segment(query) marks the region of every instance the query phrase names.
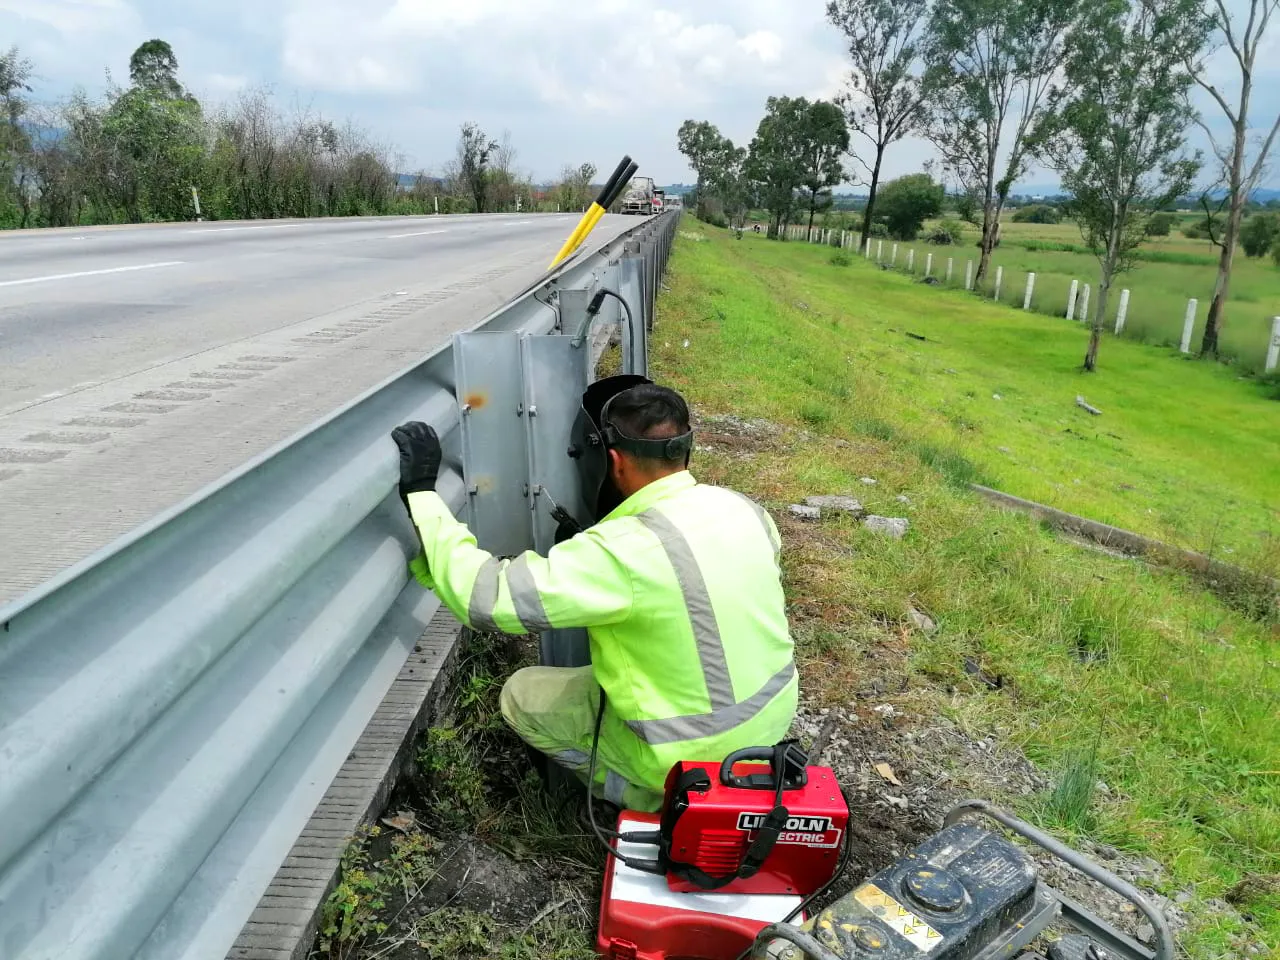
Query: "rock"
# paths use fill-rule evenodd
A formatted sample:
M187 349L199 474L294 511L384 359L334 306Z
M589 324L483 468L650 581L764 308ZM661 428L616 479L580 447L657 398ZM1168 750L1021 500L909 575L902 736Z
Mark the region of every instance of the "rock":
M907 799L903 797L897 797L886 793L883 798L892 806L898 809L905 810L909 808L909 803Z
M1137 927L1136 934L1137 939L1144 943L1153 943L1155 934L1152 924L1144 922Z
M1002 395L996 393L992 395L992 399L998 401L1003 400Z
M816 506L793 504L789 506L789 512L798 519L806 521L816 521L821 519L821 510Z
M928 615L912 606L908 608L908 616L915 626L926 634L933 634L937 629L936 622Z
M863 526L869 530L887 535L895 539L903 539L909 527L909 520L905 518L884 517L873 515L869 515L863 519Z
M880 704L873 708L873 712L888 717L892 717L896 711L892 704Z
M1012 453L1011 448L1004 446L997 447L997 451L1007 455Z
M912 502L908 496L904 494L901 494L894 498L898 502L909 506Z
M863 516L865 511L860 502L853 497L836 495L820 495L807 497L805 501L806 505L818 509L822 512L844 513L859 517Z
M861 482L865 485L875 485L877 482L877 480L873 478L865 476L861 478Z
M1179 905L1184 905L1192 901L1193 897L1193 894L1186 890L1177 892L1174 898L1174 902Z

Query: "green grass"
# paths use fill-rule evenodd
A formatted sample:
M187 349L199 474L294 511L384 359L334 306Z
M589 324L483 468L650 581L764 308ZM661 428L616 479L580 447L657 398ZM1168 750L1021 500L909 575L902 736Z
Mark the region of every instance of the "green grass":
M1132 290L1124 337L1146 343L1177 348L1189 298L1199 300L1191 348L1197 351L1216 275L1217 251L1207 240L1189 240L1176 233L1172 237L1149 240L1137 252L1138 261L1131 271L1119 277L1108 307L1108 329L1114 328L1120 289ZM1091 286L1090 317L1097 305L1098 261L1083 243L1078 228L1072 223L1049 225L1012 223L1005 219L1000 247L993 253L991 273L983 287L983 296L992 297L996 266L1005 268L1001 300L1021 308L1028 272L1037 274L1032 310L1063 318L1072 279ZM1227 317L1220 343L1223 356L1235 361L1239 372L1252 373L1262 371L1273 317L1280 314L1280 271L1269 258L1250 259L1238 250L1232 278ZM956 261L951 286L962 287L966 260L977 261L977 229L969 226L964 243L955 247L932 247L921 242L900 244L897 268L904 268L907 249L915 248L915 273L922 274L926 253L934 252L934 275L941 278L948 256ZM891 242L885 241L886 262Z
M777 243L747 235L738 252L746 268L770 276L779 298L811 306L785 322L793 330L819 329L832 338L829 349L812 355L791 342L779 348L775 368L818 388L798 409L799 417L814 426L850 417L876 437L903 427L922 457L948 461L947 473L958 481L978 480L1008 492L1280 576L1280 407L1263 384L1240 380L1234 370L1110 336L1103 340L1096 374L1080 372L1088 334L1080 325L985 303L960 291L944 291L858 261L848 268L830 266L825 247ZM1079 394L1104 412L1095 418L1074 404Z
M786 581L807 700L844 701L866 667L910 644L911 689L963 723L1012 741L1059 780L1057 795L1025 798L1022 811L1073 838L1086 834L1168 863L1175 889L1192 888L1199 901L1225 895L1243 881L1280 874L1280 775L1280 674L1276 625L1243 616L1181 574L1073 547L1025 517L991 509L963 487L973 477L1017 494L1195 546L1233 547L1259 564L1273 557L1280 488L1280 406L1222 367L1179 360L1165 351L1108 338L1099 374L1077 372L1086 341L1081 329L928 287L864 264L834 267L823 248L743 239L685 221L711 242L678 241L653 341L655 374L685 392L702 412L772 420L809 436L774 452L697 454L695 473L753 494L778 511L806 494L854 491L873 513L910 516L912 529L902 542L887 541L853 524L784 525ZM1191 907L1196 924L1182 944L1198 960L1237 957L1245 935L1280 946L1280 906L1262 893L1241 900L1257 927ZM967 656L1010 681L1000 694L976 691L962 667ZM907 605L930 611L940 626L932 637L907 632ZM1106 412L1092 419L1072 403L1079 392ZM1090 796L1094 766L1110 792Z

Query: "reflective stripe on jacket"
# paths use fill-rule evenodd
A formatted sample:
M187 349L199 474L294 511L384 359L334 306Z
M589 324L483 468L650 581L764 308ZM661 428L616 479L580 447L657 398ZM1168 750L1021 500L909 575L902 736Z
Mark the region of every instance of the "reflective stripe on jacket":
M795 712L797 684L778 563L779 536L770 516L750 499L729 490L697 484L689 472L676 473L644 487L596 525L552 549L545 559L530 551L508 562L477 548L474 537L435 493L410 494L409 505L426 551L413 565L415 575L460 618L476 629L519 633L574 626L588 627L594 673L609 699L604 736L631 741L635 768L646 784L660 790L670 766L678 759L716 760L743 746L770 745L785 736Z

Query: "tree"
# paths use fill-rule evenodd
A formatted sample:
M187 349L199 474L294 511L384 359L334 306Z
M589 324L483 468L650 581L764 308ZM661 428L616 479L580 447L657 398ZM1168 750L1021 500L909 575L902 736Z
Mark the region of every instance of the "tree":
M1065 89L1054 94L1054 111L1045 124L1050 132L1046 154L1061 173L1064 190L1072 196L1070 208L1084 238L1099 260L1100 279L1084 370L1094 371L1113 278L1131 267L1135 250L1144 239L1149 218L1188 190L1200 165L1199 157L1186 154L1186 130L1193 116L1186 95L1193 81L1185 63L1198 54L1208 35L1199 0L1094 0L1083 8L1079 22L1071 29L1064 65Z
M751 142L744 170L745 175L754 186L759 200L771 216L769 231L770 237L781 237L781 227L789 221L795 206L796 191L801 186L806 171L802 130L811 103L805 98L783 97L768 97L765 116L759 123L756 134Z
M706 204L734 173L734 166L741 163L740 150L712 124L706 121L686 120L679 129L677 136L678 149L685 156L696 175L696 213L701 219L706 212Z
M978 199L972 190L962 189L951 196L951 201L957 215L964 222L973 223L977 222Z
M797 136L801 153L801 185L805 190L809 213L808 224L811 230L816 211L831 206L830 189L846 181L846 174L841 160L842 156L849 148L850 139L844 113L832 103L819 100L809 105L800 118Z
M491 139L472 121L462 124L456 155L457 172L462 185L469 193L477 213L485 213L490 183L489 165L491 156L499 147L499 143Z
M870 235L884 155L888 147L914 131L922 118L923 90L917 67L921 26L928 0L832 0L827 7L827 18L845 34L852 66L847 82L848 91L837 100L845 112L849 128L869 142L875 154L871 165L854 156L868 171L868 198L861 229L860 248Z
M140 45L133 53L130 60L130 80L134 87L145 89L163 98L176 99L185 97L185 91L177 79L178 61L170 45L165 40L151 39Z
M578 167L566 166L561 170L560 181L555 188L556 202L562 210L585 210L593 199L592 182L598 170L592 163L584 163Z
M1259 213L1251 216L1244 221L1240 233L1240 243L1247 257L1256 258L1264 256L1272 248L1273 242L1280 232L1280 224L1273 214Z
M29 106L25 94L31 91L29 83L33 70L32 62L20 55L16 46L0 56L0 224L7 220L7 208L11 192L20 212L19 226L26 227L30 213L29 192L31 140L22 122Z
M981 198L982 230L976 282L986 276L992 251L998 240L1000 216L1012 186L1028 167L1035 146L1034 133L1046 111L1051 90L1063 56L1063 38L1074 17L1077 0L935 0L924 43L927 94L932 104L928 135L941 154L945 169L956 174L962 186Z
M941 213L945 189L926 172L901 177L887 183L882 190L878 207L879 215L885 219L890 237L900 240L915 240L925 220Z
M1060 223L1060 216L1058 209L1046 204L1032 204L1016 208L1012 216L1013 223L1054 224Z
M1156 212L1149 217L1145 228L1146 237L1168 237L1176 220L1174 214L1167 212Z
M1230 127L1229 141L1221 142L1207 124L1202 124L1214 153L1221 166L1221 182L1225 185L1227 213L1221 237L1218 269L1200 348L1200 355L1217 357L1220 333L1226 321L1225 308L1229 292L1234 254L1247 201L1263 174L1266 161L1280 128L1280 112L1249 158L1249 113L1255 76L1255 61L1267 29L1280 0L1247 0L1247 15L1237 19L1228 12L1225 0L1211 0L1209 17L1212 27L1229 50L1240 77L1238 95L1230 100L1212 81L1204 59L1189 58L1184 65L1192 72L1196 83L1206 91L1226 118Z

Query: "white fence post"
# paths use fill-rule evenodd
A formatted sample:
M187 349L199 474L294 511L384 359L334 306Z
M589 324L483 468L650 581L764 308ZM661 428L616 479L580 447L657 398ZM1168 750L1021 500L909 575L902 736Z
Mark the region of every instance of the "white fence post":
M909 248L907 256L907 261L906 266L907 272L912 273L914 269L914 248Z
M931 276L933 257L932 252L929 252L926 257L925 274L926 279Z
M1003 266L997 266L994 288L993 300L999 301L1001 293L1003 274Z
M1023 307L1024 311L1030 310L1033 296L1036 274L1033 272L1028 272Z
M1068 297L1066 312L1066 319L1071 320L1075 320L1075 311L1077 299L1079 291L1079 284L1078 280L1072 279Z
M1124 329L1130 297L1130 291L1126 288L1121 291L1117 314L1115 329L1115 334L1120 335Z
M866 259L870 260L872 256L871 243L871 239L872 238L868 237L865 244L865 255Z
M949 257L947 260L946 273L946 284L950 285L952 280L953 274L954 258Z
M890 263L891 267L896 265L896 259L898 251L898 244L894 243L892 247Z
M882 262L883 256L883 240L877 240L876 253L876 262L878 263Z
M1087 322L1090 296L1090 284L1084 284L1081 295L1080 302L1079 318L1082 323Z
M973 286L973 264L972 260L968 260L966 265L965 282L965 290L968 291L972 290Z
M1280 359L1280 315L1273 318L1272 325L1271 340L1268 348L1264 370L1269 373L1275 370Z
M1188 303L1184 319L1184 324L1180 346L1180 352L1186 354L1190 352L1190 346L1198 302L1194 297L1188 301Z

